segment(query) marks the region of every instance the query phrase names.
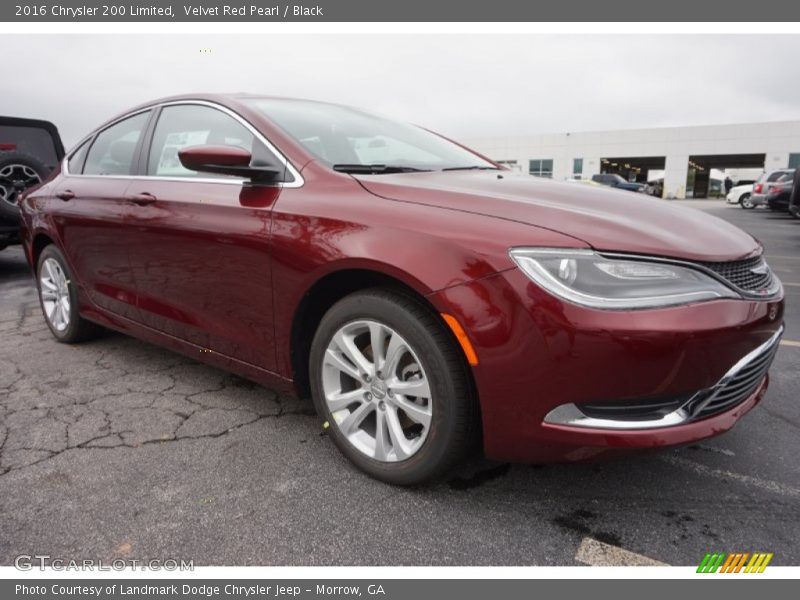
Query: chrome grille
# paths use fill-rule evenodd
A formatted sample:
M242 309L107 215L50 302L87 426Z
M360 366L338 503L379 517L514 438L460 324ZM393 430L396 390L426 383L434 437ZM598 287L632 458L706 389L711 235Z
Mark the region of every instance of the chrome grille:
M769 289L773 280L773 276L762 256L756 256L745 260L725 262L698 262L697 264L716 273L738 289L753 293L757 293Z
M716 386L695 396L684 408L690 414L693 419L707 417L727 410L746 400L756 391L764 379L778 350L780 337L776 335L766 344L747 356L725 375Z

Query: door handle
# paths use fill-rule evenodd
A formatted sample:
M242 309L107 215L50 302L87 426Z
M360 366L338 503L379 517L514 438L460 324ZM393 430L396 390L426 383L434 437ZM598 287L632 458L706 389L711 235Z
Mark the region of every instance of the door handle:
M157 197L152 194L145 192L141 192L143 193L134 194L126 196L126 200L130 202L139 206L144 206L152 204L157 201Z
M71 200L75 198L75 193L70 190L63 190L65 191L58 192L55 196L63 201L67 201Z

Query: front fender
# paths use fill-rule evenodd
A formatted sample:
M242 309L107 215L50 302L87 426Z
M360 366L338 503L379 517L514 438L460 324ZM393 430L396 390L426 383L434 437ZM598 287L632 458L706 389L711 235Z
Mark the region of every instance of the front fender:
M275 330L278 356L288 357L290 353L288 346L295 312L306 294L322 279L336 272L356 269L374 272L399 281L423 296L485 278L514 266L507 252L511 246L586 247L583 243L566 235L518 222L440 207L375 197L350 178L337 178L323 185L283 190L274 210L270 242L273 274Z

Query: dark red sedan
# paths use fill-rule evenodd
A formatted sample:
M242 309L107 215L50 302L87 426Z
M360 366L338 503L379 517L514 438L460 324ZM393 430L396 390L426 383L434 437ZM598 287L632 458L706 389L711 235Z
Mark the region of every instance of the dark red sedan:
M683 444L722 433L762 399L782 331L783 292L756 239L724 221L674 204L618 191L563 184L512 173L480 155L429 131L342 106L308 101L239 95L176 97L145 104L101 126L67 155L57 173L22 201L23 243L37 280L44 317L58 342L85 340L103 326L128 333L285 391L311 396L336 445L356 466L384 481L408 485L440 476L479 442L490 458L523 461L574 461L625 450Z

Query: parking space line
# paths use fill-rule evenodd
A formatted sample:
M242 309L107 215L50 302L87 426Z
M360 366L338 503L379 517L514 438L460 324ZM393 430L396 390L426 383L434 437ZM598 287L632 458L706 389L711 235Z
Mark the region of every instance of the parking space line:
M738 483L757 488L787 497L796 498L800 498L800 489L777 482L730 471L722 469L716 469L691 460L674 455L661 455L660 459L670 464L692 471L698 475L709 476Z
M782 281L781 283L785 286L796 287L800 287L800 283L788 282Z
M800 341L788 340L781 340L779 344L783 346L794 347L800 347Z
M790 256L772 255L766 254L766 258L770 259L789 260L800 260L800 256Z
M669 566L668 564L594 539L590 537L584 537L579 546L575 556L575 560L591 566Z

